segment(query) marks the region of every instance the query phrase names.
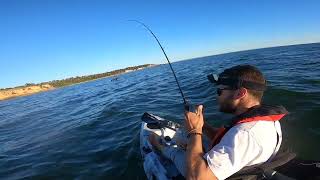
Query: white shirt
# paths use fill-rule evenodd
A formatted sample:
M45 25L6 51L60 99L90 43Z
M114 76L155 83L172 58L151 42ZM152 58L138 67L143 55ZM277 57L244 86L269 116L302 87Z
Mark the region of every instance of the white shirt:
M251 122L239 124L233 127L224 135L219 144L215 146L208 152L204 156L210 168L218 179L221 180L225 179L237 172L244 167L265 162L270 158L275 151L277 143L277 133L276 126L278 126L281 132L280 124L278 121L274 122L268 121L254 121L256 122Z

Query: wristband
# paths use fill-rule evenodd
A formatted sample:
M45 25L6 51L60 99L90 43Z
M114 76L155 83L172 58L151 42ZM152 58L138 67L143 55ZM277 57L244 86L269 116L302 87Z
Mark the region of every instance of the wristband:
M192 132L194 133L189 133L187 136L187 138L190 138L191 135L198 135L202 136L202 133L196 132Z
M187 138L189 138L191 134L203 135L201 134L203 133L198 132L197 133L198 129L193 129L189 131L187 135Z
M196 128L191 130L187 133L190 134L196 132L197 132L198 128L197 130Z

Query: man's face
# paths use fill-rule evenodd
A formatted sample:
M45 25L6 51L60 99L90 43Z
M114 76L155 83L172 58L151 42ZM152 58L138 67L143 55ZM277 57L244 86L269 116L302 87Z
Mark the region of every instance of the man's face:
M234 98L235 96L236 90L231 90L230 87L222 85L219 85L217 88L217 96L218 101L219 109L220 112L229 113L234 113L236 110L236 102Z

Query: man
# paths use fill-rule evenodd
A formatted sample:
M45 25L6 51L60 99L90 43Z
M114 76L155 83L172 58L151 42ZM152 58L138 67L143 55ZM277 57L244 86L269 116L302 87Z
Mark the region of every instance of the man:
M275 155L279 148L281 143L281 130L279 121L287 112L282 106L266 106L261 104L263 93L266 88L266 81L262 74L256 67L249 65L240 65L227 69L218 76L210 75L208 77L211 82L217 84L217 98L220 112L230 113L235 115L229 128L215 128L210 126L204 122L203 111L203 105L197 107L196 112L185 112L185 127L188 134L188 140L185 152L176 148L168 147L160 144L154 135L150 137L150 141L153 146L162 152L162 154L173 161L183 176L187 179L226 179L240 170L245 167L266 162L271 159ZM212 148L207 152L203 152L202 136L203 132L212 142Z

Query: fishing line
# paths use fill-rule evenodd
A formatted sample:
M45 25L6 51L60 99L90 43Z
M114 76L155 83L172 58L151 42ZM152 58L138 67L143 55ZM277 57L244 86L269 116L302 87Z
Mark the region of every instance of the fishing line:
M147 30L150 32L157 42L161 49L169 65L174 76L175 80L177 84L181 95L183 99L185 110L189 111L190 108L188 103L184 95L178 80L176 76L175 72L167 55L159 40L158 39L151 29L145 24L137 20L129 20L127 21L132 21L137 23L141 25Z

